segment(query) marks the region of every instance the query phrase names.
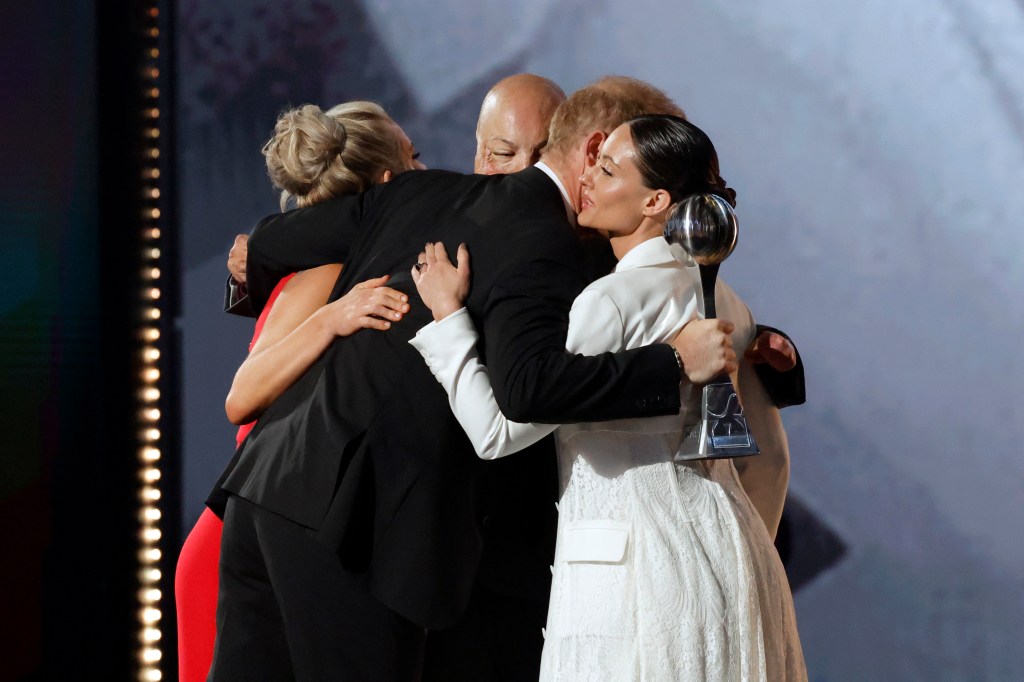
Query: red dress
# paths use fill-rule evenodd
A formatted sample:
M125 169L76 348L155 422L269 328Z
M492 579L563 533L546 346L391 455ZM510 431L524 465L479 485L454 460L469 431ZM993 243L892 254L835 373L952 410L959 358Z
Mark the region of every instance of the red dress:
M212 661L216 629L215 617L218 591L218 570L221 535L223 523L210 508L206 507L182 546L175 574L175 597L177 614L179 682L202 682L206 680ZM254 334L249 346L250 351L258 339L266 319L278 295L293 275L289 275L281 280L273 291L256 323ZM236 437L236 447L242 443L254 426L255 421L239 427Z

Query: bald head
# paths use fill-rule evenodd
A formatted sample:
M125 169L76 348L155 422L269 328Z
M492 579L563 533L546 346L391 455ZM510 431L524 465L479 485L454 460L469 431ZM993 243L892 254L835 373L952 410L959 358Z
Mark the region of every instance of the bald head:
M565 100L564 92L551 80L532 74L517 74L499 81L485 96L478 120L476 133L477 147L473 171L483 174L496 174L517 172L536 162L546 142L551 118L559 104Z

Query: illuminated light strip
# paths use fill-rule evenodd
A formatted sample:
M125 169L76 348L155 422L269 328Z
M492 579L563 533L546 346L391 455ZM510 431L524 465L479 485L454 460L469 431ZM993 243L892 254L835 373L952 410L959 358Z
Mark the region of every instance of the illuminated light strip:
M162 578L160 563L163 555L161 522L163 513L160 507L162 470L161 411L158 404L161 397L161 351L156 345L162 336L158 324L161 317L160 301L162 297L160 208L155 204L160 197L159 143L166 119L161 118L159 99L159 12L154 0L150 0L149 7L144 10L145 21L144 38L148 43L143 54L141 93L145 102L139 114L142 122L142 156L140 160L143 183L142 196L143 209L139 226L141 232L139 310L137 326L138 349L140 362L137 383L137 461L138 465L137 564L138 587L136 597L137 623L137 679L144 682L160 682L164 677L162 662L164 658L160 582Z

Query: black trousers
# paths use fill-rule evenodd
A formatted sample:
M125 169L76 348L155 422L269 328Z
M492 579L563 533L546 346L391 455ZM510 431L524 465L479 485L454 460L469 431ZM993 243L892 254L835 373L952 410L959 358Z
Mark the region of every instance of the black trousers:
M457 625L445 630L431 631L427 636L423 675L423 682L536 682L539 676L543 639L541 631L546 621L547 605L498 593L478 583L474 589L466 612Z
M308 529L233 495L227 503L221 547L216 642L209 680L216 682L242 680L331 680L361 682L405 682L419 679L424 630L392 611L370 595L365 575L344 570L336 554L313 538Z

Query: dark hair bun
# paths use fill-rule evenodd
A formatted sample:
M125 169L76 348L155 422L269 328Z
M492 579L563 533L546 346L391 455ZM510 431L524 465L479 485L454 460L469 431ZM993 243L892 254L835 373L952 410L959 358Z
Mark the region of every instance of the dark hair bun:
M732 188L728 187L725 180L720 175L716 175L715 180L709 190L712 193L720 196L723 198L734 208L736 207L736 192Z

